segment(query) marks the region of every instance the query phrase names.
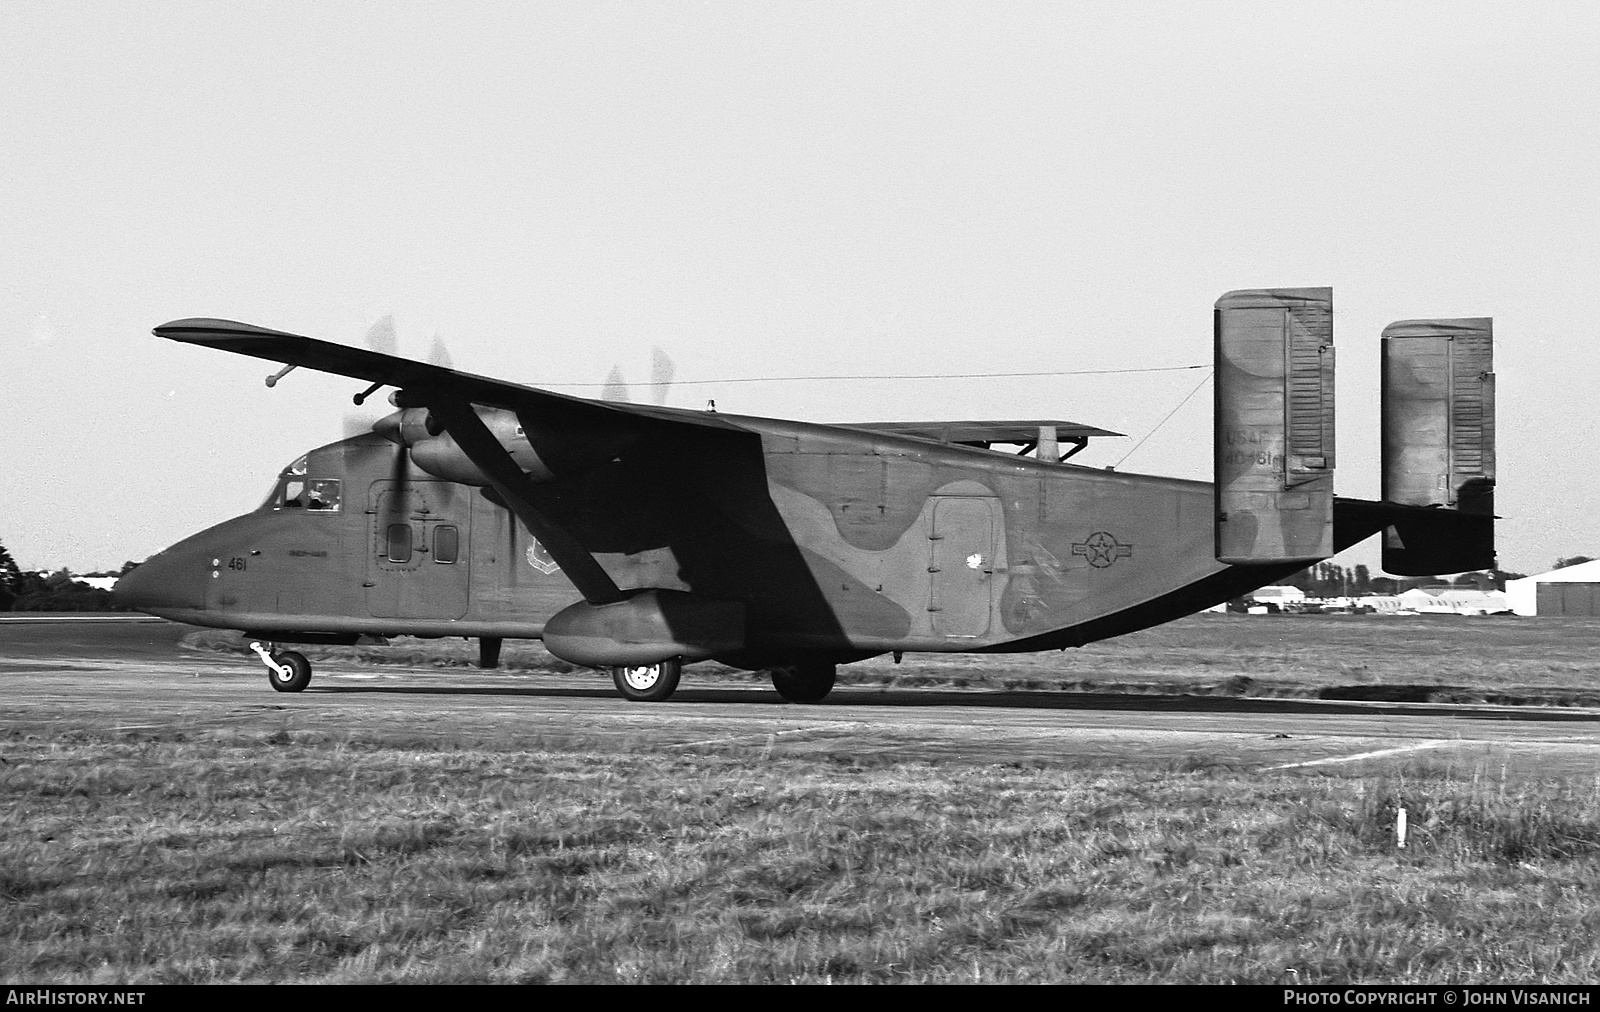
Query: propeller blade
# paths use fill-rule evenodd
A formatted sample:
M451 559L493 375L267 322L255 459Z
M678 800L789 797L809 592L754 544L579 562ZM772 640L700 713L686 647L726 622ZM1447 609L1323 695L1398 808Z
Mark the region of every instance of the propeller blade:
M362 435L372 431L374 424L381 416L351 412L343 415L343 438L347 439Z
M627 403L631 401L628 388L624 381L619 367L614 365L607 377L601 396L601 400L606 401Z
M436 333L434 337L428 358L429 364L448 369L453 368L452 359L440 335Z
M651 347L652 363L652 393L654 401L657 405L663 405L667 398L675 372L675 366L672 359L660 347Z
M403 445L395 446L394 469L391 475L392 485L388 502L390 517L397 518L408 512L410 492L409 481L409 448Z
M366 343L372 351L391 356L398 356L398 341L393 315L389 313L375 322L366 334Z

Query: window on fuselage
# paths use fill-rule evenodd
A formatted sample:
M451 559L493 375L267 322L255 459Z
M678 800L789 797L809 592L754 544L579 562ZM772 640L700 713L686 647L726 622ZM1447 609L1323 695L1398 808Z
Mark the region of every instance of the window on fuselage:
M449 525L441 525L435 529L434 548L434 562L440 564L453 564L458 561L459 553L459 528Z
M408 563L412 557L412 530L409 524L396 523L388 525L386 541L386 559L390 562L400 564Z

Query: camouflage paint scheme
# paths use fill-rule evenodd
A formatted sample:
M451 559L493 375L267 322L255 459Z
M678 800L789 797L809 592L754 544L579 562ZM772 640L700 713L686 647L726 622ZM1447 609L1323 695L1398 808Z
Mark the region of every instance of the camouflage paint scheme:
M545 492L555 513L623 589L657 587L746 602L748 656L729 659L752 664L799 650L850 659L891 651L1033 650L1076 645L1165 621L1278 579L1299 566L1225 566L1213 558L1213 487L1208 483L1104 471L931 441L786 421L720 416L747 436L731 443L722 429L711 447L642 447L594 473ZM340 479L342 508L324 512L264 506L180 542L139 567L119 592L143 599L144 607L176 620L261 634L303 632L538 637L546 618L580 598L578 592L513 515L478 488L437 479L406 462L404 449L373 433L318 448L307 455L306 480ZM422 550L402 565L385 559L383 527L396 515L412 519L424 550L431 540L423 531L447 524L459 528L463 550L456 564L434 564ZM1356 540L1382 528L1372 520L1343 533Z
M119 583L118 595L138 610L285 641L363 634L543 638L556 655L612 668L709 656L747 668L837 664L892 651L1027 651L1074 646L1158 624L1244 594L1386 529L1411 564L1454 573L1493 553L1493 516L1423 501L1371 502L1333 497L1332 290L1281 289L1230 292L1217 302L1217 474L1221 485L1085 468L1055 458L1057 431L1074 442L1103 431L1059 421L820 424L586 400L229 321L190 319L156 328L169 339L334 373L394 387L397 411L364 435L313 450L258 510L200 533L157 555ZM1490 374L1488 352L1470 358L1411 354L1393 392L1395 417L1434 418L1437 389L1467 390L1465 378L1440 387L1440 370ZM1448 410L1480 421L1453 427L1455 474L1492 489L1492 396ZM1449 478L1431 473L1442 453L1405 455L1406 480L1420 488ZM990 450L1035 425L1043 459ZM1431 421L1416 438L1442 439Z

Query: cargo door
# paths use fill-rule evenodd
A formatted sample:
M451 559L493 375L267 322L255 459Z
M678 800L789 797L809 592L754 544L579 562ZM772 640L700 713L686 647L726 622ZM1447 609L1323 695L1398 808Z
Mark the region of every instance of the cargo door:
M446 620L463 618L470 604L470 489L450 482L385 480L372 483L369 501L370 529L366 586L369 611L374 617Z
M980 637L989 630L993 605L994 563L995 499L976 497L934 497L931 516L929 572L931 576L929 612L935 634L955 638Z

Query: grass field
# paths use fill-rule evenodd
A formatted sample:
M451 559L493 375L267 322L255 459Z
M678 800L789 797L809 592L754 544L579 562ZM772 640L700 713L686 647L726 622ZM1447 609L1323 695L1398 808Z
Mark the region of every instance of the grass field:
M925 686L1068 691L1247 695L1256 696L1600 706L1600 619L1437 616L1392 617L1320 615L1248 616L1204 614L1070 651L1029 654L908 654L901 665L884 656L839 668L839 685ZM475 642L400 638L388 647L297 647L313 659L412 666L469 667L477 661ZM550 656L536 641L506 641L502 661L507 671L570 672L578 668ZM707 663L686 668L684 685L709 684L720 680L765 681L767 677ZM249 654L239 634L207 631L190 635L192 648Z
M185 737L183 731L89 731L64 719L0 739L0 979L12 982L1375 982L1592 982L1600 977L1600 769L1564 779L1507 779L1504 766L1417 763L1365 778L1251 769L1191 759L1170 766L873 761L852 753L849 738L806 755L774 755L770 743L600 752L581 739L515 746L376 727L299 731L285 719ZM1579 696L1596 690L1592 623L1449 619L1241 618L1206 616L1079 651L1043 656L910 658L843 669L855 680L927 679L919 684L1110 689L1314 695L1352 685ZM471 645L441 641L380 648L389 662L468 664ZM559 664L531 646L507 644L507 661L518 670L558 670ZM752 678L739 672L694 668L694 678ZM1408 812L1408 846L1396 845L1399 808Z
M1346 779L1197 768L1157 772L906 764L867 768L844 758L763 761L760 753L664 756L301 743L280 732L249 744L88 738L7 742L0 772L0 980L34 982L394 981L745 982L985 981L1388 982L1592 981L1600 977L1600 878L1600 779L1509 786L1490 769L1460 770L1445 778ZM1409 846L1395 846L1398 806L1409 809Z

